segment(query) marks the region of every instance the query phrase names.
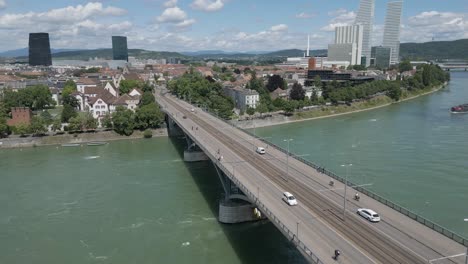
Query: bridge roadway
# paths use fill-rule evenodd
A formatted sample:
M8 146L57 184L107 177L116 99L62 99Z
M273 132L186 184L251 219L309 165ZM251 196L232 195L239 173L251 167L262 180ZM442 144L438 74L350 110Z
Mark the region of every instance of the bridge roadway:
M339 249L342 253L338 263L427 263L431 260L459 254L466 252L466 248L461 245L376 201L362 194L359 203L352 199L354 194L350 188L347 198L347 210L345 220L342 218L344 185L338 182L332 188L328 186L329 177L293 158L289 157L289 176L286 172L286 155L273 147L269 148L262 142L189 104L169 95L157 95L157 100L164 110L209 156L216 157L219 148L223 159L218 166L226 172L230 173L256 197L249 197L253 202L256 198L290 230L324 263L336 263L332 258L334 249ZM371 223L357 216L356 209L360 207L372 208L381 215L382 221L378 223ZM283 191L288 191L297 197L299 206L290 207L280 199ZM465 263L465 256L440 260L431 263ZM267 155L257 155L254 150L257 145L267 147ZM190 112L190 108L195 108L196 112ZM272 221L277 226L278 222Z

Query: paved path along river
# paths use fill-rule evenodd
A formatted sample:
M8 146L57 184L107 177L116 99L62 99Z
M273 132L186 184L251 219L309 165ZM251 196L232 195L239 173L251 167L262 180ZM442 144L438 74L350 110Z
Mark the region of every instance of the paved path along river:
M303 261L300 255L270 223L262 222L237 225L221 225L216 221L217 203L222 191L211 163L186 164L181 160L184 141L175 139L157 138L149 140L121 141L98 147L64 148L46 147L0 151L0 263L221 263L299 263ZM452 81L447 89L415 100L369 112L328 119L257 129L257 133L271 137L272 142L282 143L284 138L294 138L290 147L295 153L310 153L308 157L344 176L344 170L339 165L345 163L354 163L349 172L351 180L358 182L373 182L373 190L406 206L455 231L463 232L468 237L468 225L462 219L468 217L467 203L468 169L468 115L449 115L448 108L453 105L468 102L468 73L452 73Z

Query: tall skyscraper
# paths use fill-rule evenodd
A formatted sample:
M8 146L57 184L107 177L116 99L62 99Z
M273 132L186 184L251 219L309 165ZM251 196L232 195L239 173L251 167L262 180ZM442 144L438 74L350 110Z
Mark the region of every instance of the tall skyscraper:
M363 39L362 52L362 56L366 58L366 66L370 65L371 50L372 42L372 35L374 15L375 5L375 0L361 0L360 3L358 12L356 17L355 24L359 24L363 25Z
M387 3L387 12L385 20L383 42L383 46L391 48L390 63L391 65L399 63L400 36L400 30L402 11L403 5L403 1L392 1Z
M34 66L48 66L52 65L51 49L50 48L49 33L29 33L29 65Z
M128 55L127 42L127 38L123 36L112 36L113 60L123 60L128 61Z

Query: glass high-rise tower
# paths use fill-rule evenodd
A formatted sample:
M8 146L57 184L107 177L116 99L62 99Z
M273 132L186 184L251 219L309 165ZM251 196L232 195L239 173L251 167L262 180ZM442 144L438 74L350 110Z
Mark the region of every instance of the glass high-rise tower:
M400 36L400 30L402 11L403 5L403 1L392 1L387 3L387 12L385 20L383 42L383 46L391 49L390 60L390 65L397 64L399 63Z
M375 5L375 0L361 0L360 3L358 12L356 17L355 24L362 24L363 28L362 53L361 51L362 57L366 58L366 66L370 65L371 52L372 40L372 35Z
M50 48L49 33L29 33L29 65L34 66L48 66L52 65L51 49Z
M127 42L127 38L123 36L112 36L112 42L113 56L113 60L123 60L128 61L128 55Z

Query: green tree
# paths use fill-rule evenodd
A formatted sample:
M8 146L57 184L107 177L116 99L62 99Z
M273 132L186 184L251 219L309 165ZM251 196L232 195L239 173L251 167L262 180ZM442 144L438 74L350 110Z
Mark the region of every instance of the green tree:
M75 82L72 80L67 80L67 81L64 86L64 89L62 91L62 98L69 96L70 96L70 94L76 91L77 91L77 87ZM62 100L63 102L63 99Z
M407 71L409 71L413 69L413 68L409 60L405 60L401 62L400 62L399 66L398 66L400 74L401 73Z
M74 132L75 131L81 131L82 129L82 118L80 116L70 117L68 124L68 131Z
M77 113L74 107L68 104L64 104L61 115L61 121L65 123L69 122L70 118L78 116L77 115Z
M293 86L290 92L290 99L295 100L300 100L300 101L304 100L305 96L305 91L302 86L302 85L296 82Z
M261 103L257 106L256 110L261 114L267 113L268 111L269 110L267 105L262 103Z
M153 103L146 105L142 106L138 108L135 114L135 128L137 128L143 130L150 128L156 128L160 126L164 121L164 115L163 113L157 105L153 101Z
M21 123L15 126L15 134L17 134L21 136L22 137L26 136L29 132L30 134L30 130L28 125Z
M130 110L126 109L122 106L118 106L115 111L112 115L112 119L114 127L115 132L121 135L124 135L129 136L132 134L135 127L134 113Z
M282 89L282 90L286 89L285 81L281 76L277 75L273 75L268 77L268 81L266 87L268 90L268 91L272 92L278 88Z
M47 110L43 110L40 115L41 117L44 121L46 125L48 125L52 124L53 120L52 116Z
M106 114L101 120L101 126L107 129L113 129L113 127L112 118L110 113L106 113Z
M402 93L401 88L397 85L392 85L388 91L387 90L387 95L392 99L396 101L399 101Z
M240 74L241 72L238 68L234 69L233 73L234 72L236 74Z
M128 94L132 89L137 88L141 88L143 85L141 81L135 80L122 80L120 83L119 90L121 95L124 94Z
M314 79L314 85L316 88L320 88L322 87L322 83L321 79L319 75L316 75Z
M282 109L286 115L290 115L294 112L295 108L295 104L293 102L289 101L285 101L284 105L283 105Z
M141 88L142 91L144 92L148 92L153 93L154 91L154 86L149 83L150 82L145 82Z
M144 92L140 101L140 106L148 105L154 103L155 103L155 99L154 95L150 92L146 91L148 92Z
M431 85L433 80L432 75L432 69L431 65L424 65L423 68L422 77L423 85L427 87Z
M51 128L53 132L60 131L61 131L62 127L62 123L61 123L60 119L55 119L52 124L52 127Z
M43 109L47 107L51 107L55 106L56 102L52 99L52 95L48 87L44 85L37 85L29 88L24 89L25 92L30 94L32 97L32 102L30 106L29 107L33 110L39 110ZM22 91L24 90L19 90Z
M41 135L47 132L46 122L39 116L35 116L31 118L31 123L29 127L29 131L34 135Z
M255 114L255 109L250 107L249 106L246 110L246 112L249 116L250 114L250 116Z
M96 130L98 126L98 120L95 118L93 116L89 111L83 118L82 124L83 122L83 128L87 130Z
M10 129L8 125L7 124L6 114L2 111L4 110L0 110L0 138L6 137L10 132Z

